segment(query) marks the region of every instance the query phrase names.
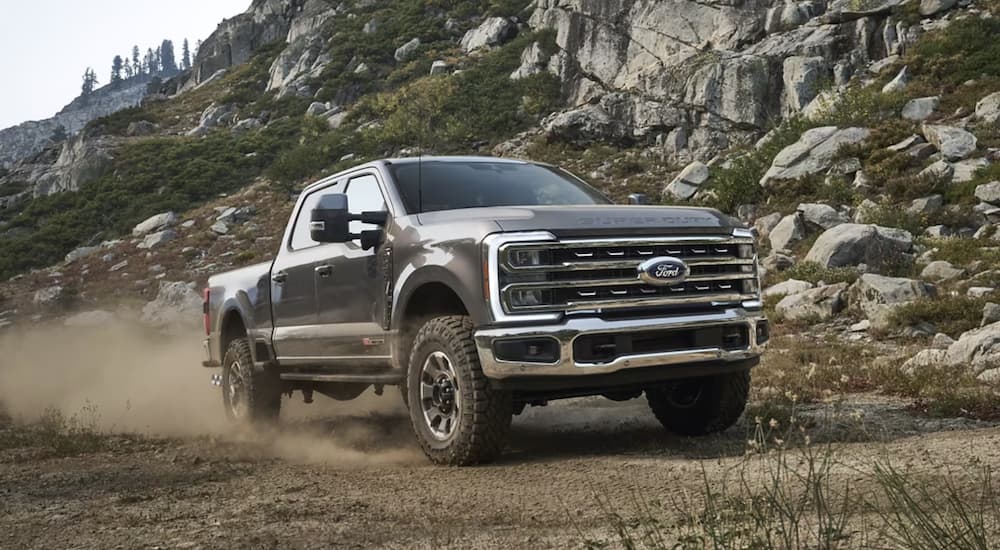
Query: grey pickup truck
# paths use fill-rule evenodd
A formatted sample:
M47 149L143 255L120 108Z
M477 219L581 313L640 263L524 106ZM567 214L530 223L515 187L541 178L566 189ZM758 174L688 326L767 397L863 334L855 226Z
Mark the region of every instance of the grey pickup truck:
M314 391L338 400L352 400L371 387L380 395L385 386L400 386L418 443L435 464L466 465L494 460L504 448L513 415L555 399L597 395L620 401L645 396L655 417L671 432L693 436L723 430L735 423L746 405L752 369L769 336L762 308L754 235L728 216L711 209L614 204L598 191L559 167L537 163L484 157L424 157L377 160L309 184L299 197L274 260L211 277L205 292L206 367L222 367L212 380L221 387L226 414L243 423L275 420L283 397L298 391L311 403Z

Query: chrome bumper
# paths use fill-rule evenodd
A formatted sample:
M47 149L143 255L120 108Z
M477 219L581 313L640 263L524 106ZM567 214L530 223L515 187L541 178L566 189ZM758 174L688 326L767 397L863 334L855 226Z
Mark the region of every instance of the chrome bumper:
M762 312L736 308L708 314L670 316L656 319L636 319L607 321L597 318L570 318L558 324L537 326L480 329L474 335L483 372L488 378L497 379L539 376L582 376L613 373L628 369L685 364L710 361L738 361L754 358L761 354L766 344L757 344L757 323L766 320ZM716 347L643 354L625 355L604 363L585 363L574 360L573 344L576 338L582 335L730 326L744 324L748 327L748 345L745 349L729 350ZM554 363L509 362L497 359L493 351L493 345L496 340L550 336L558 341L561 357Z

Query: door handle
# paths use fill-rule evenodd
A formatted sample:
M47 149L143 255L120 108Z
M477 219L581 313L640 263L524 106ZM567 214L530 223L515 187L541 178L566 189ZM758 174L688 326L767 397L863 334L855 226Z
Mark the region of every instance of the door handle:
M287 279L287 273L282 271L278 271L280 272L273 273L271 278L274 283L279 284L283 284Z
M321 277L325 278L329 277L332 273L332 266L328 265L322 265L314 268L314 272Z

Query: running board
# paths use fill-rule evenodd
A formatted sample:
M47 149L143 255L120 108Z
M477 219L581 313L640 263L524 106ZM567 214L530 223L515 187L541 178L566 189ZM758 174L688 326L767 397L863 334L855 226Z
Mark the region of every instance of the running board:
M397 373L375 374L322 374L300 373L281 373L280 378L287 381L320 382L349 383L382 384L385 385L397 385L401 383L403 379L402 374Z

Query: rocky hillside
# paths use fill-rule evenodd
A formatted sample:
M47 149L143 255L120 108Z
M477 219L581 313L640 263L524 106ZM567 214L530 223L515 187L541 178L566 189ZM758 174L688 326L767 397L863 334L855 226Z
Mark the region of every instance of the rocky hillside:
M703 1L475 0L257 0L247 12L226 21L205 41L191 70L165 83L140 105L94 120L76 137L0 173L0 276L11 279L0 287L0 325L75 310L145 303L164 291L152 315L170 303L197 303L194 288L213 272L269 258L299 188L316 177L367 159L412 153L488 153L528 157L567 165L618 198L641 190L663 201L715 206L743 218L762 238L762 265L770 310L780 333L790 331L846 345L873 345L916 377L943 365L962 365L960 380L977 396L982 382L1000 379L994 359L1000 356L1000 292L1000 101L1000 5L994 0L867 0L739 3Z

